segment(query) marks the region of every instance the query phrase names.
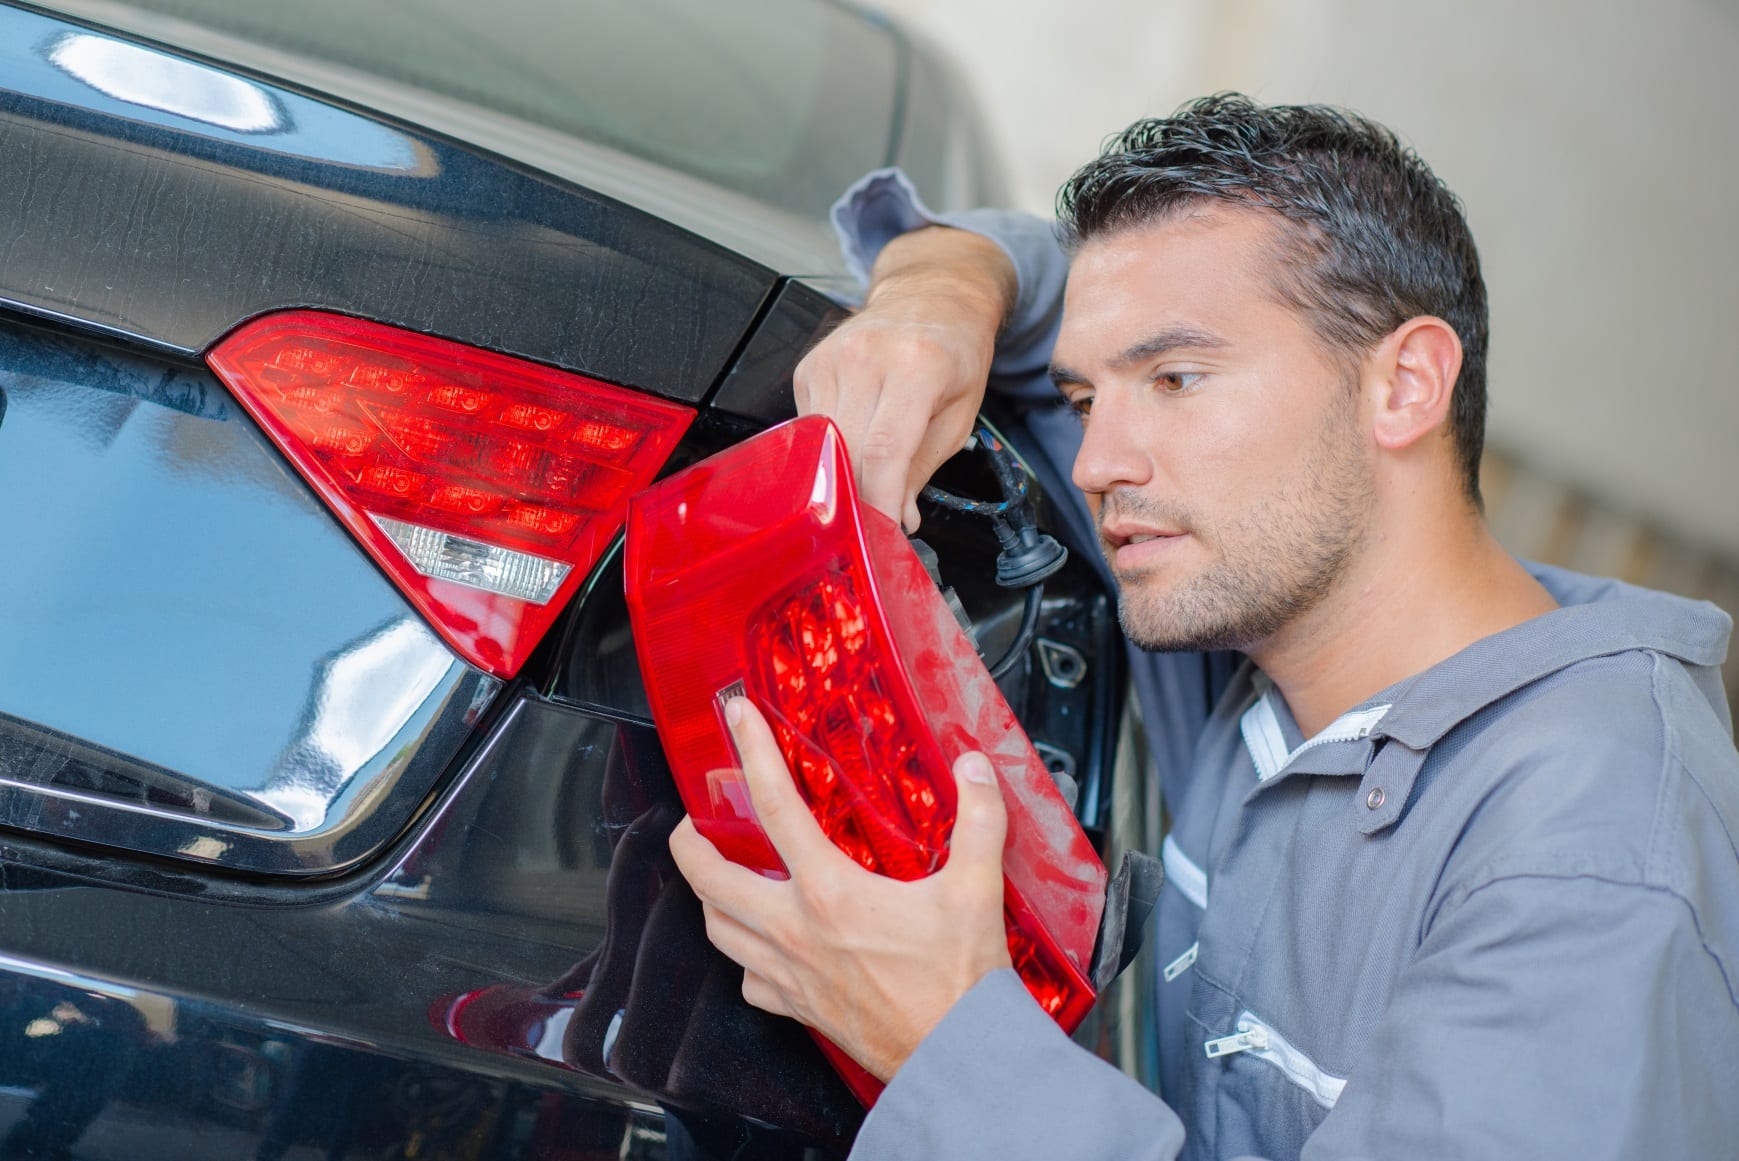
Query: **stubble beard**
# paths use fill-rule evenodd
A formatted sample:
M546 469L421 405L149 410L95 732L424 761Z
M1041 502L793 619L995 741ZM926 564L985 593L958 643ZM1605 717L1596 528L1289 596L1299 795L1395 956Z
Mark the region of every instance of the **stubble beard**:
M1141 572L1119 573L1119 619L1126 637L1142 649L1155 652L1229 650L1249 652L1318 607L1333 593L1367 535L1375 501L1370 469L1357 452L1354 401L1349 390L1328 412L1313 438L1311 454L1295 480L1218 528L1202 528L1182 506L1146 503L1131 493L1107 497L1101 519L1113 508L1122 517L1147 517L1162 525L1188 530L1216 554L1211 564L1167 590Z

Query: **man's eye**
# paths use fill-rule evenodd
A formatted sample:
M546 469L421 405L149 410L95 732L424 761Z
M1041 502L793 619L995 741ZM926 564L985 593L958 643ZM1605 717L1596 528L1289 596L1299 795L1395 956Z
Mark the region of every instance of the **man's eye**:
M1163 372L1155 376L1154 382L1167 394L1184 394L1192 390L1204 376L1197 372Z
M1072 412L1080 419L1085 421L1090 414L1093 400L1091 396L1081 395L1068 400L1068 405Z

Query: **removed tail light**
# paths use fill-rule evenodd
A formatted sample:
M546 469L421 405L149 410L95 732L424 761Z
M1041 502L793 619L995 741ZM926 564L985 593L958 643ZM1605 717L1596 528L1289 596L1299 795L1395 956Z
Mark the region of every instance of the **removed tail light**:
M344 316L300 310L264 316L231 332L207 357L213 370L431 625L466 659L500 677L517 671L623 523L628 497L653 479L694 417L694 411L588 378L432 337Z
M681 796L696 825L729 859L780 876L785 870L754 817L722 715L722 700L742 692L766 714L811 813L835 844L868 869L907 881L930 874L945 863L956 806L952 762L968 749L984 750L999 774L1010 819L1004 859L1006 919L1012 960L1035 999L1068 1031L1076 1026L1094 1002L1088 975L1105 897L1106 871L925 569L896 524L857 501L842 441L830 421L814 417L784 424L669 478L631 501L626 554L627 595L648 695ZM872 1104L881 1085L824 1040L821 1044L861 1100Z

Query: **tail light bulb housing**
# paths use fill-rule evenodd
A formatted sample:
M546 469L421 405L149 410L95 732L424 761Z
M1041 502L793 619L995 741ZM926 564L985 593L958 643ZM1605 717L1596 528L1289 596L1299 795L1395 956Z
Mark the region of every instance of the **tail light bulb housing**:
M785 869L755 819L721 711L726 698L745 694L766 714L799 789L823 830L840 849L870 870L908 881L944 866L956 807L952 764L964 751L983 750L997 770L1010 820L1004 859L1006 924L1013 963L1037 1002L1071 1032L1094 1002L1088 975L1105 899L1106 870L923 565L894 521L858 502L843 442L830 421L815 416L781 425L642 491L630 502L626 554L626 591L645 684L682 800L698 827L728 859L780 877ZM855 1093L870 1105L882 1086L836 1047L820 1043Z

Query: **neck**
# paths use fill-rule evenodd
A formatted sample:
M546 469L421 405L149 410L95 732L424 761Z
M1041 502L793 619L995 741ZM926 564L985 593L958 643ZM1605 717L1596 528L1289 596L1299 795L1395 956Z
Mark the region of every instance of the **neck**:
M1349 709L1394 684L1443 661L1474 642L1558 607L1540 584L1493 540L1481 517L1470 509L1452 519L1380 521L1331 593L1314 609L1249 651L1253 659L1277 685L1307 739Z

